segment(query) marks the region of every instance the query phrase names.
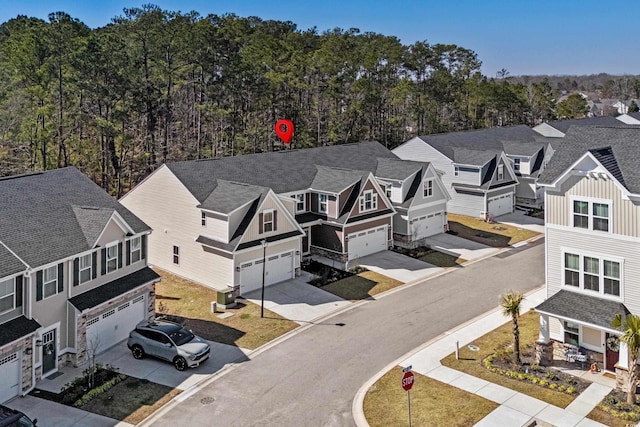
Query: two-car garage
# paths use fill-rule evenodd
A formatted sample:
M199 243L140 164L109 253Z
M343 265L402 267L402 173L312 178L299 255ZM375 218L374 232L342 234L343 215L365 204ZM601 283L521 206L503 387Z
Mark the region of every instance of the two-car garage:
M138 323L145 319L146 312L145 295L141 295L122 303L88 319L86 325L87 348L91 351L95 351L96 354L100 353L128 337L129 333L133 330Z
M492 218L513 212L514 207L513 198L513 193L509 192L498 196L488 198L487 207L489 213Z
M266 254L264 259L267 263L263 264L263 258L256 259L240 264L240 294L244 295L247 293L261 288L263 277L263 265L264 267L264 282L266 286L290 279L294 277L294 251L288 251L277 254Z
M386 224L385 226L371 228L347 235L348 253L348 259L351 260L388 249L388 228Z

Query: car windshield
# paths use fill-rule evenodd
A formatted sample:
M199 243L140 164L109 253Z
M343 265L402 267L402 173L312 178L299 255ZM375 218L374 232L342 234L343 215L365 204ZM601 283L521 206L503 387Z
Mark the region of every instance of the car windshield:
M195 336L188 330L184 328L180 328L169 334L172 341L178 346L185 344L191 341Z
M24 416L23 416L14 424L13 425L20 427L34 427L34 425L28 417Z

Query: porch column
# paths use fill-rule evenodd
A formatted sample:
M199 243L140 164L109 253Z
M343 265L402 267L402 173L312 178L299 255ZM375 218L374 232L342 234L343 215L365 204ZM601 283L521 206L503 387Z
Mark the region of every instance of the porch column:
M617 363L617 366L622 367L620 368L628 369L629 365L629 361L628 348L626 344L621 341L619 343L619 359Z
M628 367L629 363L628 348L623 342L619 342L619 359L615 366L616 380L616 388L619 390L626 391L628 387L629 371Z
M542 366L546 366L550 364L553 358L553 343L550 339L549 320L549 315L541 313L539 323L539 338L535 345L535 349L536 363Z

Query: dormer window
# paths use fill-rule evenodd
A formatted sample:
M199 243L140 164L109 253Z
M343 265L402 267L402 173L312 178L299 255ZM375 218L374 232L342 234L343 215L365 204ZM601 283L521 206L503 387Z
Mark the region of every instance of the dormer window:
M319 213L327 213L328 209L328 195L324 194L318 194L318 209Z
M359 209L361 213L377 209L377 194L374 194L372 190L368 190L363 193L359 200Z
M502 165L498 165L497 172L497 177L498 181L502 181L504 178L504 166Z
M391 199L392 195L392 186L393 185L389 184L385 186L385 194L388 199Z
M427 180L423 182L423 196L425 197L429 197L433 196L433 180Z
M302 193L301 194L297 194L290 196L295 199L296 209L296 213L306 212L306 200L305 195L306 194Z
M520 165L521 159L519 158L515 158L513 159L514 165L514 170L516 171L520 171Z

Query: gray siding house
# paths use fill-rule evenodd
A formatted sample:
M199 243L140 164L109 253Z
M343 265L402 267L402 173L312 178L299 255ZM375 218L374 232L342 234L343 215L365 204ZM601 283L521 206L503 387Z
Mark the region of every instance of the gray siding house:
M37 381L55 373L67 363L78 365L85 362L89 353L97 354L124 339L139 321L154 316L154 288L159 276L146 266L146 243L150 228L75 168L64 168L56 170L0 179L0 271L0 402L25 394L36 386Z
M547 299L536 308L541 315L538 354L542 363L548 363L554 353L561 358L567 345L578 347L588 354L590 361L597 362L601 368L616 373L620 387L626 380L629 360L625 345L618 342L619 332L612 327L611 322L616 313L640 315L640 171L637 160L640 156L640 127L572 127L558 146L556 152L547 169L540 178L540 184L545 187L546 265L546 281Z

